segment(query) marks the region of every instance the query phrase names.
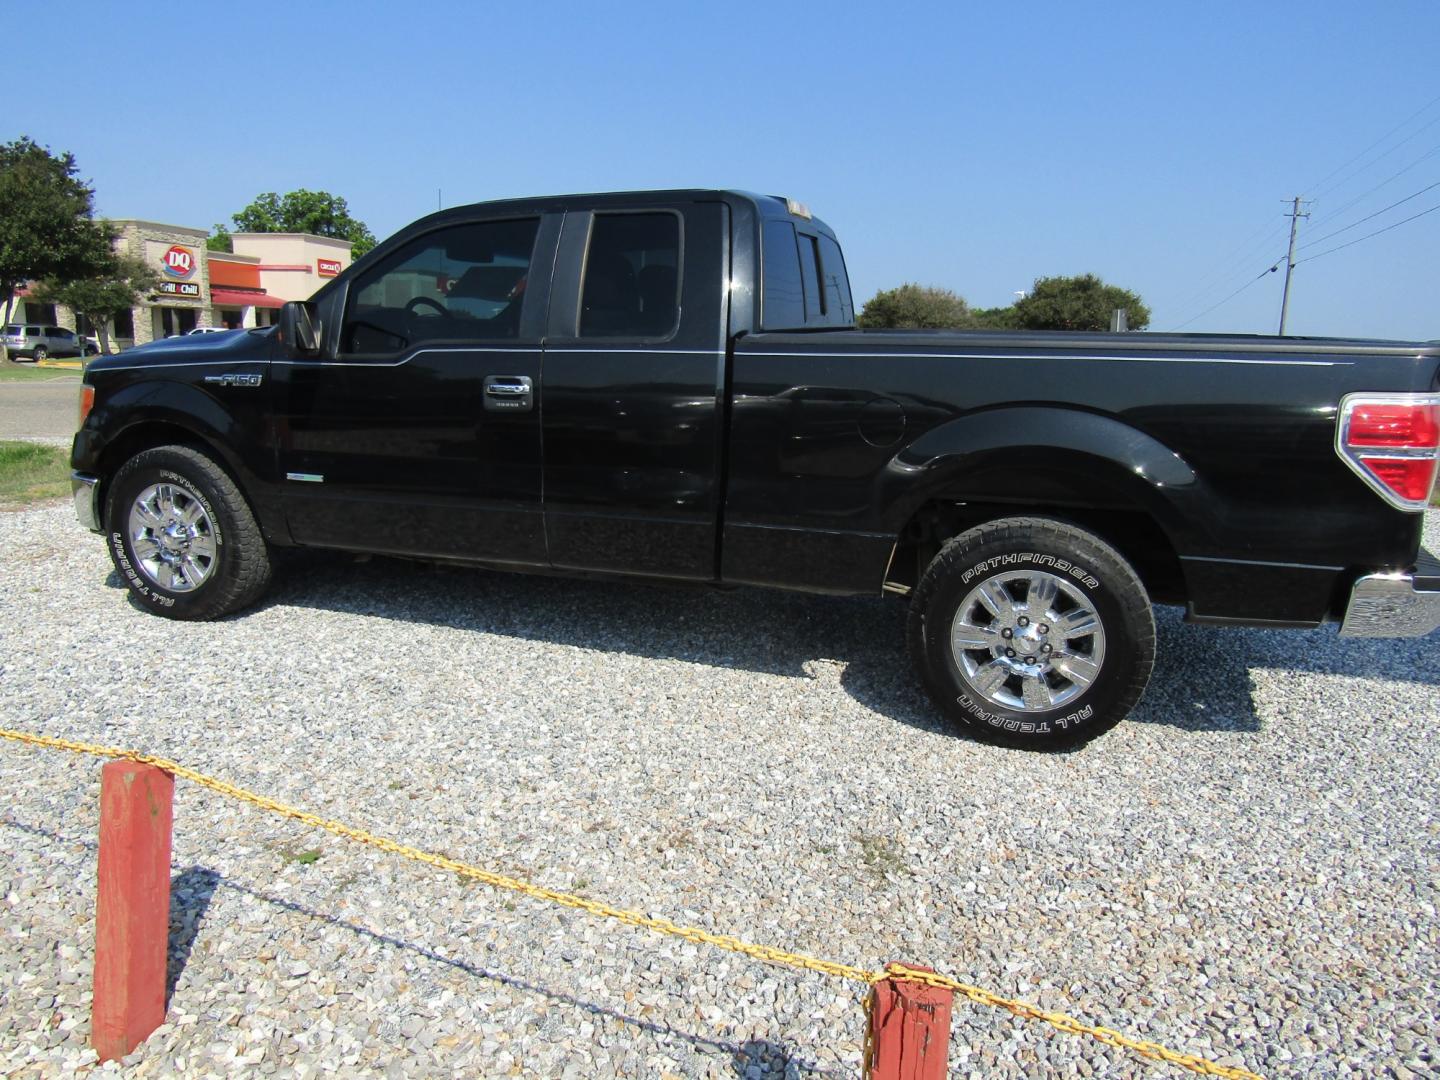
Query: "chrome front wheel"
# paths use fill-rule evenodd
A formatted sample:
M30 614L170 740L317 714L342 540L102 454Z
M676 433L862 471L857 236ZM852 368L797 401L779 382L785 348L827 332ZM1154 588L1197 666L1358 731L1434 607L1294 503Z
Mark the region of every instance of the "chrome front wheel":
M270 551L254 514L234 480L217 461L193 446L169 445L141 451L124 463L108 483L104 517L112 561L135 601L148 610L172 619L201 620L219 617L251 604L264 590L271 576Z
M189 492L172 483L156 483L146 487L134 498L128 518L130 546L141 570L152 582L174 593L187 593L201 586L209 578L215 567L216 549L213 524L203 504Z

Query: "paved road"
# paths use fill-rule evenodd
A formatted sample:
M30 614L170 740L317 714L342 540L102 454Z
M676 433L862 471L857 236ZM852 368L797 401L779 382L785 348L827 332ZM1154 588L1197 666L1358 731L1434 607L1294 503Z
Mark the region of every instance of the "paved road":
M0 438L68 438L73 435L76 424L79 376L57 375L53 381L30 381L0 382Z

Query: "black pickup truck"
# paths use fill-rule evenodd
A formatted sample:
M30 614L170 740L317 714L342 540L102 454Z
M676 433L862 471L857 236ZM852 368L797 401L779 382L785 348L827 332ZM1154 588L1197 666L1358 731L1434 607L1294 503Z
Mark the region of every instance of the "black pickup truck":
M107 536L112 559L141 606L174 619L210 619L251 604L267 586L275 549L297 546L381 553L517 570L910 597L909 651L937 707L973 734L1030 748L1074 745L1120 720L1141 696L1154 662L1153 602L1184 604L1192 621L1300 628L1340 620L1343 635L1418 636L1440 625L1440 565L1420 548L1421 521L1440 457L1440 344L1230 336L858 331L844 260L833 232L793 200L728 191L680 190L539 198L472 205L428 216L386 241L305 302L286 305L277 328L169 340L92 362L86 373L73 461L76 508L83 524Z

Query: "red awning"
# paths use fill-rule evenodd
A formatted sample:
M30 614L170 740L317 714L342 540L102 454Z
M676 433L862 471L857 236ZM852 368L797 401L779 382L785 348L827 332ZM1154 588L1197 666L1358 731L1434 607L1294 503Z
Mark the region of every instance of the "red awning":
M211 287L212 304L216 306L226 306L239 307L250 306L279 309L285 302L262 291L251 291Z

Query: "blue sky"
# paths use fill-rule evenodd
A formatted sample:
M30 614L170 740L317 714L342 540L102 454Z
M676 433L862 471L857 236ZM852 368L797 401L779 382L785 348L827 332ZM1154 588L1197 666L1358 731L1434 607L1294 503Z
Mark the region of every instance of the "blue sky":
M1284 255L1287 197L1318 194L1302 245L1440 180L1440 5L1431 0L1334 3L936 4L414 3L159 5L138 16L128 4L16 4L7 23L44 48L48 71L13 80L0 131L75 153L103 214L203 226L223 222L260 192L309 187L340 193L381 238L436 206L438 188L446 205L524 194L673 186L739 187L803 199L839 233L858 300L907 280L952 288L980 307L1007 303L1038 276L1090 272L1139 292L1155 311L1151 329L1169 330L1207 309ZM1440 339L1440 211L1296 269L1290 333ZM1186 329L1274 333L1283 274L1273 273ZM1340 244L1440 203L1439 187L1334 238ZM1431 102L1429 109L1336 175L1330 174Z

